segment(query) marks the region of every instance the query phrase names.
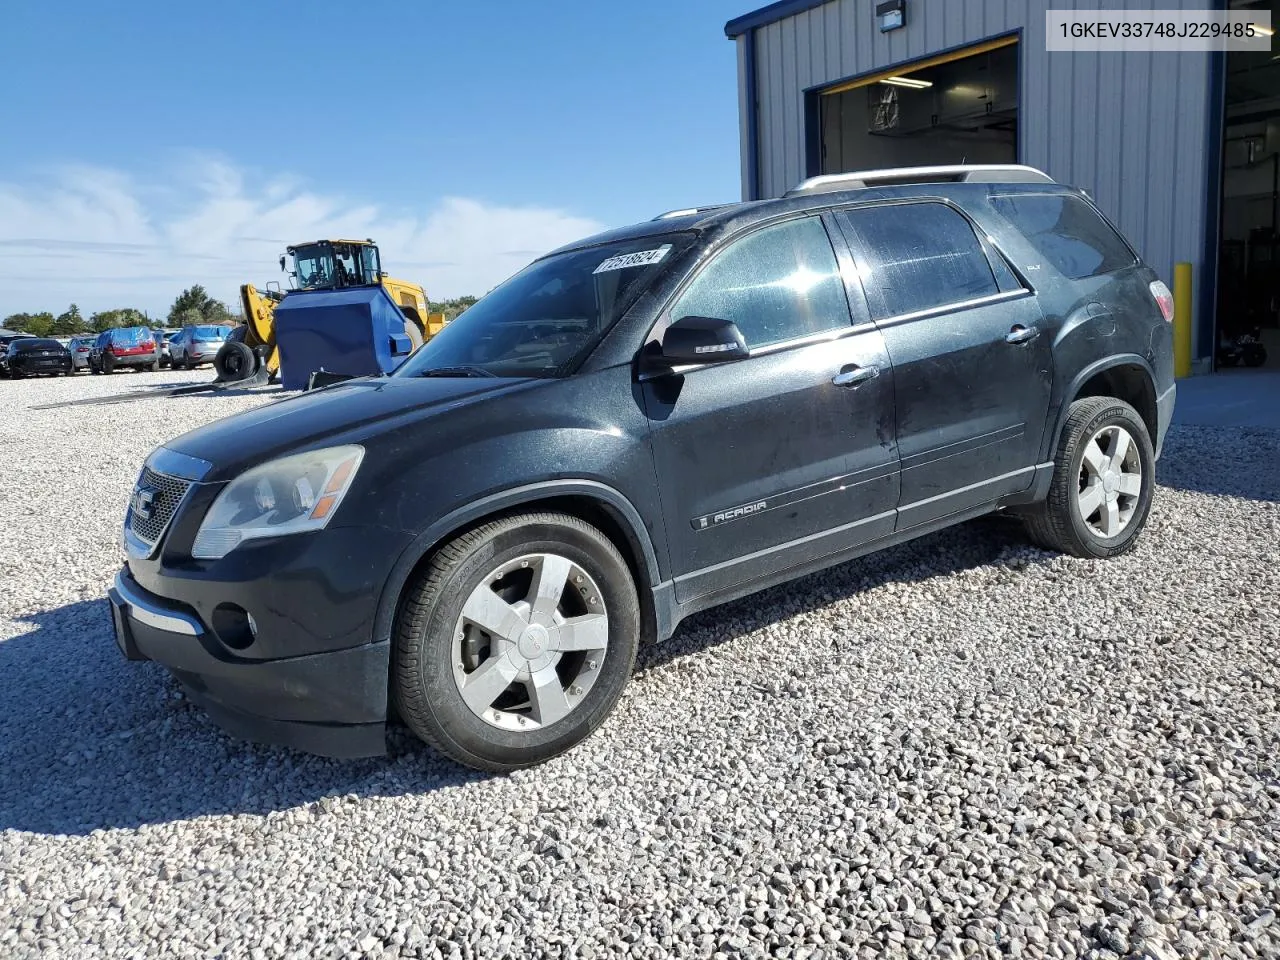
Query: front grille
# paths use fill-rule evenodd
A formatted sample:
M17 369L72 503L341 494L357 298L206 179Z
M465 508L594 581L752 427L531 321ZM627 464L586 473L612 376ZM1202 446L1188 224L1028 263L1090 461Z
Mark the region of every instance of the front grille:
M154 491L148 516L144 517L134 508L132 500L129 511L129 522L132 533L149 546L154 546L163 534L191 484L188 480L155 472L148 467L145 467L135 488L135 500L139 491L146 489Z

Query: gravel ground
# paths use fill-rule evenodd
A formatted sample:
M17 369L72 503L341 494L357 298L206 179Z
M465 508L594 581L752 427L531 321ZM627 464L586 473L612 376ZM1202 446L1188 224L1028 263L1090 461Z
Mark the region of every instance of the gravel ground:
M183 700L160 668L123 662L113 645L102 595L119 561L117 530L127 492L148 449L183 429L266 401L263 395L187 398L34 412L28 404L206 377L163 373L0 385L0 957L517 957L690 956L1277 957L1280 941L1280 433L1181 428L1169 439L1154 516L1135 553L1108 563L1066 559L1027 547L1009 521L982 520L697 616L668 644L648 650L614 718L582 748L539 769L493 779L459 769L395 730L389 759L341 763L230 740Z

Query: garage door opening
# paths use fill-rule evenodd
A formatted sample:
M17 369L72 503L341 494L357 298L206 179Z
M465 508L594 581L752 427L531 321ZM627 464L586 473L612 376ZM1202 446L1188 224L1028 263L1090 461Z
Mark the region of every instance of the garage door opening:
M810 174L917 165L971 163L1017 163L1018 153L1018 38L1010 36L850 80L816 93L818 156L809 158Z
M1219 367L1264 365L1280 369L1280 45L1272 43L1273 50L1260 52L1231 51L1226 54L1226 77L1217 316L1215 365ZM1264 0L1260 2L1232 2L1232 9L1271 9L1273 24L1280 18L1280 3Z

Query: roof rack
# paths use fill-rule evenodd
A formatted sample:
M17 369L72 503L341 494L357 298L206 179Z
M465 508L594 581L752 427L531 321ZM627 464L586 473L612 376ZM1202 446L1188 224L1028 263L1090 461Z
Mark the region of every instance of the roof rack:
M653 218L654 221L669 219L715 210L732 205L727 203L716 204L694 207L683 208L667 211Z
M950 182L1054 182L1047 174L1033 167L1012 164L1008 165L949 165L891 168L824 175L808 178L786 193L785 197L903 184Z

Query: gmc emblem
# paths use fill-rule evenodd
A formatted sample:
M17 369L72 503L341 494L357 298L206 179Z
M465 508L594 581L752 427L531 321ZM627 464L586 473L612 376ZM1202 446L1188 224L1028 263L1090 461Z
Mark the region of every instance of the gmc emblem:
M139 486L134 492L131 505L133 512L144 520L150 520L155 503L160 491L154 487L146 486Z

